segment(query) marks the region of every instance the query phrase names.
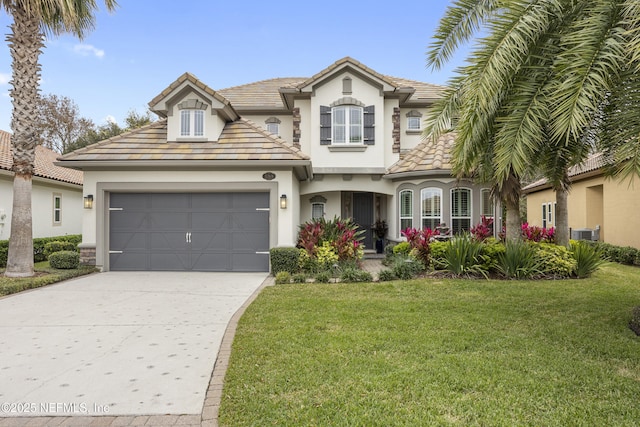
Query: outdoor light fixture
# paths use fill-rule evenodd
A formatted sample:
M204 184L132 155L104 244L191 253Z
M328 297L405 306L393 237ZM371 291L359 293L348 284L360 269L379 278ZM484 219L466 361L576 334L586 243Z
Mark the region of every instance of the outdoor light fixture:
M84 197L84 208L87 209L92 209L93 207L93 194L92 196L91 194Z
M287 207L287 196L284 194L282 194L280 198L280 208L282 209L286 209Z

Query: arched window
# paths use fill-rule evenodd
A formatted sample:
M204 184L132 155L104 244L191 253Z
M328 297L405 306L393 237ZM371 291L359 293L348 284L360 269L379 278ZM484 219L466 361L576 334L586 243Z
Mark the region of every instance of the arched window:
M471 207L472 200L471 195L472 194L470 189L462 188L456 188L451 190L451 210L452 230L454 234L457 234L465 231L469 231L471 227L472 208Z
M427 228L434 229L442 222L442 190L438 188L425 188L421 190L421 204L422 228L425 229Z
M413 227L413 190L402 190L399 195L399 199L400 227L400 231Z

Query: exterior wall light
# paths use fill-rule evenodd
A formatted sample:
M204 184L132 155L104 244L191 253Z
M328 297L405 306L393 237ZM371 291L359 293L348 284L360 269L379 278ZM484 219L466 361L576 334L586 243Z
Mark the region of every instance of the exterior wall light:
M280 198L280 208L282 209L286 209L287 207L287 198L286 194L282 194Z
M90 194L90 195L85 196L83 200L84 200L84 209L92 209L93 207L93 195Z

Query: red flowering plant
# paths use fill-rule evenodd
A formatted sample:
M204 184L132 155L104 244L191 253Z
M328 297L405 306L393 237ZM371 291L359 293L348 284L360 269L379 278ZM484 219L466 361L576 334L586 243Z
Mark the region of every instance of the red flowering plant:
M358 230L358 226L350 219L341 219L336 217L332 220L328 221L323 218L306 222L299 227L297 247L302 250L300 261L301 266L317 265L323 268L335 262L356 261L363 257L364 249L362 243L364 231Z
M530 226L526 221L521 227L523 237L527 240L537 242L551 243L555 243L555 229L552 227L548 228L544 228L537 226Z
M422 229L408 228L401 232L403 236L405 236L412 250L416 256L425 266L429 266L430 248L430 244L433 237L439 234L438 230L433 230L429 228Z
M483 215L481 218L481 222L476 225L470 229L471 234L475 239L479 241L483 241L490 237L492 237L493 233L493 225L494 221L493 218L488 218Z

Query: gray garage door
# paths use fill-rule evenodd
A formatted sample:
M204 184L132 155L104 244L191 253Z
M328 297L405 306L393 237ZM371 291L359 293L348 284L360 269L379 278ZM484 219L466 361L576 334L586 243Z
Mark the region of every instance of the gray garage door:
M109 217L109 261L111 270L228 271L269 271L269 193L111 193L110 198Z

